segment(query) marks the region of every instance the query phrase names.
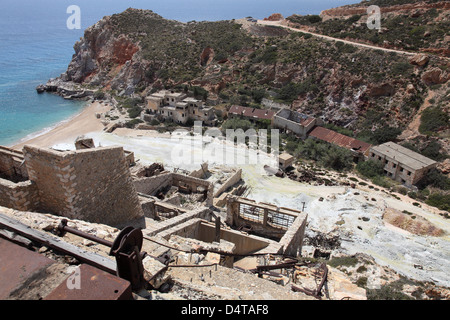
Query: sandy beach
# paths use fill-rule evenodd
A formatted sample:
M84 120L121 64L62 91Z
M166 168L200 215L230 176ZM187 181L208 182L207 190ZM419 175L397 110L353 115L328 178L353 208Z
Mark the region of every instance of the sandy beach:
M88 106L79 114L68 121L59 125L48 132L33 138L20 142L12 147L13 149L22 150L23 146L28 144L43 147L51 147L57 144L64 143L74 143L77 137L94 132L100 132L104 129L104 125L102 124L102 120L97 118L95 114L104 113L110 110L112 108L99 102L94 102Z

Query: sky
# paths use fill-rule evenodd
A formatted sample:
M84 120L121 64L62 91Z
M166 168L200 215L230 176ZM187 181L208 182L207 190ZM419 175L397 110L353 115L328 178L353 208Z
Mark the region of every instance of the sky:
M323 10L353 3L359 3L359 0L260 0L141 0L0 0L0 19L11 19L15 17L19 17L38 20L49 16L53 13L63 19L67 18L66 10L69 5L76 5L80 7L82 16L82 28L84 29L93 24L104 16L119 13L130 7L152 10L165 18L177 20L184 22L195 20L200 21L206 20L210 21L236 19L251 16L261 19L273 13L281 13L284 17L293 14L318 14Z

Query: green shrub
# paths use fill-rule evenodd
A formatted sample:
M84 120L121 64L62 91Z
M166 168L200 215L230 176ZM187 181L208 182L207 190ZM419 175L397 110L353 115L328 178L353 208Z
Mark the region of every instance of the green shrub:
M358 263L358 259L355 257L336 257L329 260L327 264L335 268L339 266L348 266L346 267L354 266Z
M128 109L128 113L130 118L135 118L139 117L143 109L142 108L138 106L133 106L135 107L132 107Z
M421 123L419 127L419 132L426 135L432 135L436 132L440 130L449 128L449 115L438 107L431 107L424 110L421 116Z
M374 144L383 144L383 143L395 140L397 137L402 131L400 128L392 127L388 126L384 126L374 131L372 137L371 141L372 140Z
M128 128L133 128L138 124L144 122L140 119L134 119L132 120L131 120L125 123L125 126Z
M366 277L359 277L356 282L356 284L358 287L365 288L367 285L368 278Z
M432 193L425 202L429 205L439 208L441 210L449 211L450 213L450 194L446 194Z
M374 178L374 177L383 175L384 171L384 166L381 161L370 160L366 160L368 161L363 161L358 163L356 167L357 171L365 177L370 178Z

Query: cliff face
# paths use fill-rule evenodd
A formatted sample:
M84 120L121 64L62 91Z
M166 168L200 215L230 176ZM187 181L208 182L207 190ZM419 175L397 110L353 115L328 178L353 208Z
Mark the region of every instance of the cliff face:
M130 40L127 36L123 34L116 36L112 25L110 17L106 17L85 31L84 37L74 45L75 54L66 71L62 76L62 80L88 84L106 87L112 89L118 89L138 84L143 78L141 62L139 57L134 58L136 53L140 51L139 45Z

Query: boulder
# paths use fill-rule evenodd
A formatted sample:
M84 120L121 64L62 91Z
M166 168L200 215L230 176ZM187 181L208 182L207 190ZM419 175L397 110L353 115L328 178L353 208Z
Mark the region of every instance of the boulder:
M441 70L441 69L436 67L431 69L424 72L421 78L423 82L427 85L441 84L447 82L450 78L450 74Z
M429 58L427 55L423 54L418 54L409 59L410 64L419 66L421 67L427 64L429 60Z
M264 18L265 21L277 21L284 20L284 17L279 13L275 13L273 14L267 18Z
M214 50L210 47L206 47L203 51L200 58L200 63L202 66L206 66L210 64L214 58L215 54Z
M45 86L41 84L42 85L38 85L36 88L37 93L40 93L38 94L45 92Z
M384 84L376 86L373 86L369 91L369 95L374 97L379 96L390 96L394 94L395 93L395 89L392 85L388 83L384 83Z

